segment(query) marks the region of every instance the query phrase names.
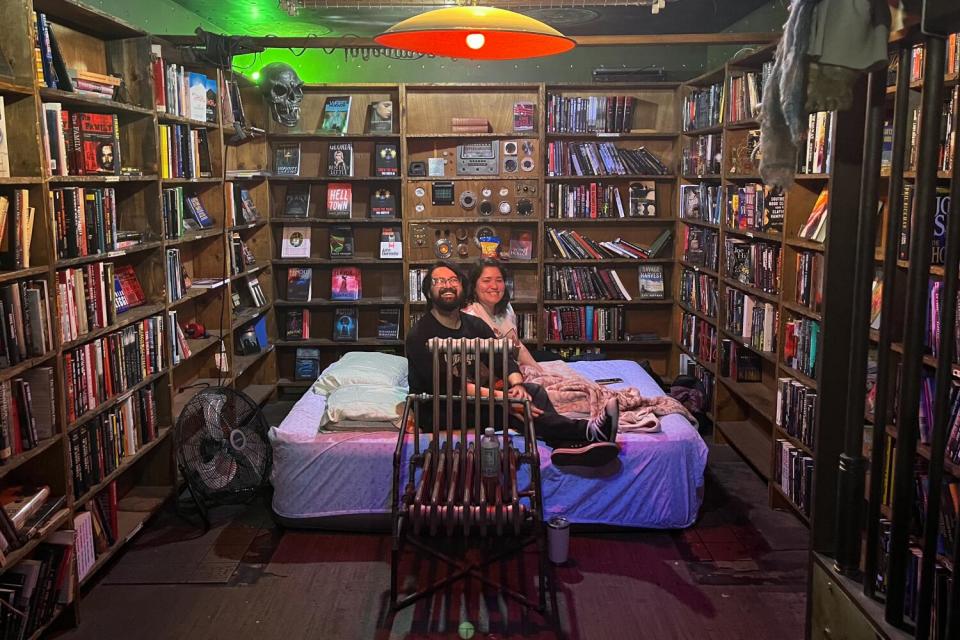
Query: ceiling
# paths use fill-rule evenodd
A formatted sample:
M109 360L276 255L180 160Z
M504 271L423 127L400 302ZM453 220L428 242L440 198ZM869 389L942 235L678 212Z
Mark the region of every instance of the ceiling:
M562 6L574 4L573 0L540 0L529 3L543 7L517 10L541 20L569 35L611 35L668 33L706 33L723 31L748 14L766 4L771 0L670 0L658 15L652 15L649 6ZM390 0L384 0L383 6L356 7L357 1L342 0L347 6L301 9L296 17L289 15L276 0L174 0L188 10L217 25L229 35L278 36L374 36L399 21L422 12L423 8L390 7ZM305 0L306 5L318 3ZM332 0L326 4L338 4Z

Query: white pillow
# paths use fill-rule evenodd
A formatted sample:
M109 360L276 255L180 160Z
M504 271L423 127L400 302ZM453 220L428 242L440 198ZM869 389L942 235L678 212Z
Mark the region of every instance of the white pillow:
M407 396L407 389L398 387L386 387L375 385L352 385L338 388L330 393L327 399L325 412L321 421L321 426L330 422L339 422L347 420L360 421L389 421L397 424L402 413L403 405Z
M394 355L377 352L348 352L324 370L312 387L313 392L325 395L341 387L352 385L368 385L403 389L405 394L408 386L407 377L408 368L406 358Z

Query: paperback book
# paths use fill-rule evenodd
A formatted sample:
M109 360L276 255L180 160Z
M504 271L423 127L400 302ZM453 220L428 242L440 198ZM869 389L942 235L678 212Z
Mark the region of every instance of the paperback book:
M352 185L349 183L331 183L327 185L327 217L332 218L350 218L352 213Z
M284 216L304 218L308 217L310 198L310 185L300 184L292 184L287 187L285 194L285 199Z
M638 182L630 183L629 188L629 213L630 217L656 217L657 213L656 192L656 182L648 181Z
M336 341L356 341L358 338L358 313L356 307L348 307L344 308L335 308L333 338Z
M399 175L398 162L398 148L396 143L382 143L375 146L375 175L378 177L395 177Z
M300 173L300 165L301 151L299 143L286 143L276 145L274 149L274 174L278 176L298 176Z
M306 302L312 300L312 269L308 267L292 267L288 269L287 284L287 300L292 301L299 301Z
M287 340L304 340L309 339L310 335L309 329L310 317L310 313L309 309L292 309L287 311L285 336Z
M354 239L352 227L336 225L331 227L329 239L330 258L333 259L353 257L354 253Z
M402 259L403 255L402 242L402 235L400 227L383 227L381 231L379 249L379 257L382 259Z
M321 126L321 132L341 134L345 133L348 128L352 96L328 96L325 101L323 111Z
M333 269L331 273L331 300L359 300L362 296L362 281L360 269L356 267L339 267Z
M371 103L368 122L368 133L391 133L393 130L393 101L385 100L387 101L378 101Z
M371 193L370 209L369 214L371 218L396 218L396 202L394 194L388 189L377 189Z
M310 258L311 231L310 227L292 226L284 226L282 234L281 258Z
M331 177L348 177L353 176L353 143L332 143L328 145L328 162L327 175Z
M663 265L656 264L652 265L640 265L638 268L638 299L663 299L665 290L664 285L664 278Z
M297 348L296 352L295 367L295 379L300 380L307 380L311 381L316 380L320 372L320 350L316 348Z
M378 323L378 338L384 340L398 340L399 336L401 309L397 308L381 308L379 312Z

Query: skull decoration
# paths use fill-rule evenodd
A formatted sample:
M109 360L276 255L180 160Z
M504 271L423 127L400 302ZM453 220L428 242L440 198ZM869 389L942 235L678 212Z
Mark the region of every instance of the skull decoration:
M285 63L279 62L273 62L264 67L261 71L262 82L261 87L262 93L270 104L273 117L276 122L287 127L295 127L300 122L300 105L303 99L303 83L292 67Z

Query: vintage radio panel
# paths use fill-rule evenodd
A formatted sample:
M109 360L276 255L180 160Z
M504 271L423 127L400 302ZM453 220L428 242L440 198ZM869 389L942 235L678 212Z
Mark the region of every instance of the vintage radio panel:
M431 223L411 222L406 240L408 254L413 261L429 261L439 259L476 259L483 256L484 252L512 262L526 262L535 261L537 254L536 225L497 225L493 220L490 225L479 223Z
M404 200L404 216L414 219L457 218L484 218L535 219L541 216L541 195L537 180L504 180L500 179L454 180L434 180L412 181L408 184L407 196Z
M439 179L452 177L533 178L541 173L538 141L534 139L475 139L463 138L461 143L414 140L408 141L408 160L422 167L426 176Z

